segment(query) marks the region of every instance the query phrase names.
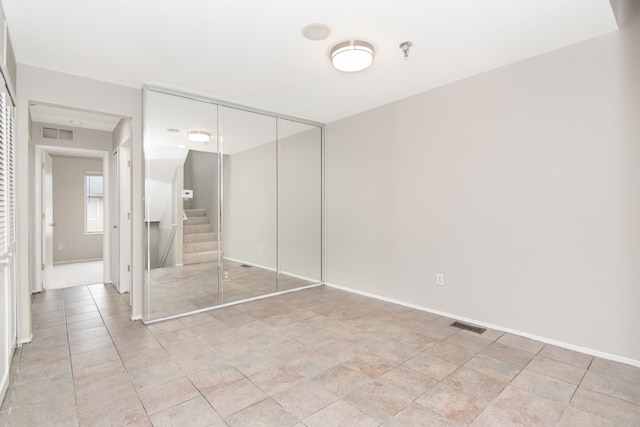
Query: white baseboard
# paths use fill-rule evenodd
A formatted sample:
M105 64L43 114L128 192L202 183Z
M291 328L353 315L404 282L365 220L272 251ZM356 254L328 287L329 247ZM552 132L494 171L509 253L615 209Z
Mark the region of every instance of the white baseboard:
M637 360L617 355L575 345L543 337L512 329L457 315L413 304L367 292L357 290L343 286L325 282L326 286L384 301L435 314L459 320L492 329L528 338L567 349L597 357L638 367L640 367L640 360Z

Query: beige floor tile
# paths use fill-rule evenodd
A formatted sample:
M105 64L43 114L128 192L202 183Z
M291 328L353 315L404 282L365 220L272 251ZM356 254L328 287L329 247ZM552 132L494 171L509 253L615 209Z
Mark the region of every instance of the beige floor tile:
M226 423L231 427L243 427L247 426L264 427L284 427L291 426L297 423L297 418L288 412L271 398L261 401L247 408L233 414L225 418Z
M305 377L292 368L286 365L276 365L251 376L250 380L268 394L274 395L287 389L304 380Z
M567 407L558 423L555 425L558 427L574 427L578 426L601 427L610 427L616 425L612 420L583 411L573 407Z
M78 408L82 410L126 397L131 396L132 398L136 396L135 389L126 374L118 374L116 375L106 376L98 375L91 377L83 377L75 379L75 391Z
M640 385L640 368L613 361L597 358L595 358L589 368L589 370L602 375L620 378Z
M211 368L219 365L225 363L225 360L212 349L208 349L204 351L185 355L180 358L171 359L182 369L183 372L187 374Z
M308 417L339 399L337 396L331 393L325 388L312 380L306 379L288 389L273 396L273 398L289 412L300 420Z
M341 364L328 369L315 376L312 379L323 386L332 393L340 397L344 396L357 388L371 381L369 377L358 371L349 368Z
M535 354L512 347L498 342L494 342L480 353L485 354L499 360L501 360L522 369L535 357Z
M421 353L415 357L405 362L403 365L425 375L433 378L439 381L442 380L459 368L459 365L429 355L425 353Z
M397 427L420 426L455 427L460 427L460 424L454 422L440 415L434 411L418 403L414 402L395 415L382 425L385 427Z
M512 334L506 333L496 341L496 342L516 348L530 353L536 354L544 347L544 343L537 341L524 337L514 335Z
M147 350L142 350L138 352L132 352L125 356L121 354L121 358L125 367L129 371L139 369L151 364L155 364L171 360L171 356L161 347L158 344L158 348Z
M528 369L524 369L511 383L511 385L549 400L552 400L563 404L567 404L575 392L577 386Z
M115 347L109 335L90 339L73 342L69 343L69 347L71 355L76 355L87 352L111 347Z
M134 385L138 391L144 390L148 388L163 384L180 378L185 375L175 362L171 361L167 361L156 364L153 364L137 370L129 371L128 375Z
M244 377L239 371L229 364L221 363L217 365L200 371L186 374L188 377L203 395L207 394L215 390L243 379Z
M151 415L150 419L154 427L176 427L180 426L189 427L221 427L226 425L206 399L200 396L190 400Z
M602 375L588 370L580 384L580 387L608 395L640 406L640 384L616 377Z
M410 404L412 400L392 387L388 386L376 381L365 385L353 391L342 399L360 410L379 423L382 423Z
M327 407L317 412L313 415L303 420L303 424L308 427L324 427L328 426L337 427L372 427L380 425L376 421L371 418L358 409L343 400L338 400Z
M43 425L62 426L93 425L199 425L336 425L433 426L462 425L603 425L638 426L640 415L640 369L493 330L480 335L450 327L452 319L326 287L318 287L148 325L129 321L128 296L118 294L111 286L95 285L33 295L34 341L17 349L11 366L9 387L0 410L0 425ZM155 295L170 304L170 295ZM239 280L237 287L249 288Z
M510 382L520 371L521 369L508 363L483 354L479 354L470 360L464 365L465 367L493 378L506 383Z
M229 362L232 365L239 371L246 376L250 376L272 367L281 364L280 360L275 357L273 357L271 353L267 351L258 351L254 352L251 352Z
M480 352L490 345L493 341L493 340L485 338L482 335L465 333L465 331L460 331L456 328L452 328L456 332L446 338L445 342L467 348L476 352Z
M76 381L83 380L93 381L96 378L110 377L114 375L118 375L125 374L125 370L121 360L119 359L114 359L105 362L87 366L75 366L73 373Z
M219 388L205 395L206 398L221 416L224 418L230 415L248 407L268 397L263 391L246 378L241 380Z
M425 392L436 384L438 384L436 380L404 366L398 366L376 379L376 382L386 385L395 389L410 399L413 400Z
M562 404L542 398L512 386L507 386L503 392L491 403L487 407L473 423L472 426L500 426L504 425L551 426L555 425L562 415L564 408Z
M416 399L416 402L434 411L452 421L464 425L469 425L484 409L489 402L477 398L461 391L440 383L430 389L425 393Z
M309 351L304 354L296 358L287 361L287 365L291 367L307 378L311 378L339 364L329 357L314 351Z
M146 413L142 404L136 395L126 397L101 404L84 409L78 411L78 420L81 426L109 426L124 425L141 420L146 419Z
M527 369L529 369L555 378L573 384L579 384L587 370L582 368L544 357L536 357L527 365Z
M593 356L548 344L539 352L539 356L559 361L564 363L582 368L588 368L593 360Z
M447 341L443 341L430 347L423 353L460 365L464 364L477 354L477 352L468 348L453 344Z
M148 388L139 392L139 396L148 414L151 415L200 396L199 392L187 378L183 377L163 384Z
M14 384L19 384L35 381L40 381L51 378L71 375L71 364L69 359L57 359L57 360L38 362L22 362L20 365L20 374Z
M376 378L393 369L397 364L383 357L373 354L362 354L344 362L343 365L354 370L361 372L371 378Z
M8 414L8 426L18 426L16 427L29 426L61 425L68 423L69 419L73 420L77 418L75 402L73 395L66 394L64 395L50 395L45 399L41 399L37 402L23 405L16 405L12 407Z
M492 400L499 395L507 384L507 383L495 379L465 367L462 367L444 379L442 383L471 395L478 399L488 401Z

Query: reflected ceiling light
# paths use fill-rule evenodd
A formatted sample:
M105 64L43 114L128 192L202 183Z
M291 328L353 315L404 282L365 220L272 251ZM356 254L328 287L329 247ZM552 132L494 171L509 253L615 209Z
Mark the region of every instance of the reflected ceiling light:
M186 148L188 147L184 144L180 144L179 143L178 148Z
M190 131L189 130L188 135L189 140L196 142L205 142L205 143L209 141L211 137L211 134L207 132L201 131Z
M375 54L373 46L367 42L356 40L352 40L350 41L342 42L333 47L331 51L330 56L333 67L341 71L350 72L354 72L363 70L367 68L372 64Z

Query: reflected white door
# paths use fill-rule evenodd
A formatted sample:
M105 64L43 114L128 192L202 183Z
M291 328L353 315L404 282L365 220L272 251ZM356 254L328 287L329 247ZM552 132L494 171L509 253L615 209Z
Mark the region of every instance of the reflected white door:
M52 159L48 153L43 152L42 157L42 204L43 208L42 223L42 260L44 268L42 274L43 288L45 289L49 287L53 279L53 237L55 225L53 214L53 192Z

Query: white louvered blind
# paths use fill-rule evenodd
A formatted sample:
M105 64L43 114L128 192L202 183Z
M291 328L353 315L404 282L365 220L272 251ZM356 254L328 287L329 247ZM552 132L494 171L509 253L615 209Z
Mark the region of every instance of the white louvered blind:
M15 177L15 154L14 131L14 117L12 113L13 106L9 105L6 107L8 128L7 139L7 157L8 189L7 195L8 197L8 249L12 252L15 244L16 236L16 228Z
M0 255L7 253L7 179L7 139L8 141L7 116L6 97L5 93L0 93Z

